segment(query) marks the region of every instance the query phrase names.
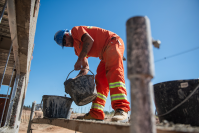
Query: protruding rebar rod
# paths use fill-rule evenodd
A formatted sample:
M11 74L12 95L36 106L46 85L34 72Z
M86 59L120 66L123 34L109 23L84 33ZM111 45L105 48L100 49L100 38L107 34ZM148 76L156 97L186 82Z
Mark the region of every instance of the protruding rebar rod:
M11 77L8 88L7 93L6 100L5 101L3 110L0 122L0 127L3 119L3 118L6 105L8 97L8 95L10 87L12 80L13 75L15 67L15 63L14 65ZM4 124L5 126L5 123Z
M0 20L0 24L3 17L5 9L7 4L7 0L5 0L5 3L3 8L1 12Z
M31 133L31 121L33 118L34 113L35 109L36 102L35 100L32 104L31 112L30 117L29 123L27 131L27 133Z
M153 111L152 98L153 96L151 80L153 78L154 74L153 54L152 51L152 42L149 19L146 17L141 16L137 16L129 19L126 24L127 38L127 59L128 77L131 83L131 120L130 133L156 133L155 122Z
M12 48L12 42L10 48L9 52L6 63L3 74L2 79L0 85L0 91L1 89L1 88L3 81L6 70L9 59Z
M7 114L6 121L4 125L7 126L9 123L11 116L12 109L14 101L14 100L16 93L19 80L20 75L16 75L14 85L12 88L12 92L9 105L9 110L8 108Z

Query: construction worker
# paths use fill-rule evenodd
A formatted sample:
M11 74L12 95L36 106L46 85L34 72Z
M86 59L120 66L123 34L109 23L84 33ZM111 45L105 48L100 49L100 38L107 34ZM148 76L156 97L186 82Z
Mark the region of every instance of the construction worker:
M111 120L116 121L124 122L128 121L128 111L130 111L130 107L127 98L127 94L125 84L123 62L124 44L122 39L116 34L110 31L100 28L92 26L76 26L69 30L60 30L55 34L54 39L59 46L64 47L74 47L75 53L78 57L78 59L75 64L74 67L75 70L80 70L79 74L86 75L88 72L89 66L87 57L97 57L101 60L99 66L98 64L97 73L95 77L96 87L98 93L97 98L93 101L92 106L89 113L85 114L87 115L77 117L77 119L88 119L103 120L105 116L104 112L103 112L106 101L109 92L110 90L111 102L112 107L115 111L115 113Z

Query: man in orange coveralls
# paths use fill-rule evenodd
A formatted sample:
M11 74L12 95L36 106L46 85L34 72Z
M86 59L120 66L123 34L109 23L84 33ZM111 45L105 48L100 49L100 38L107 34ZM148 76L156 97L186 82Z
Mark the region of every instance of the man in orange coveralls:
M74 66L74 70L81 70L79 74L87 75L89 67L88 61L87 57L99 57L101 61L97 69L97 73L95 77L96 87L98 93L97 98L93 101L92 106L89 113L85 114L87 115L77 117L77 119L88 119L103 120L105 115L103 111L109 91L110 90L111 101L112 107L115 111L112 121L117 121L124 122L128 121L128 111L130 111L129 103L127 100L127 94L125 84L123 62L124 44L122 39L116 34L110 31L100 28L92 26L76 26L69 30L60 30L55 34L54 39L58 45L68 47L74 47L75 53L78 57L78 59Z

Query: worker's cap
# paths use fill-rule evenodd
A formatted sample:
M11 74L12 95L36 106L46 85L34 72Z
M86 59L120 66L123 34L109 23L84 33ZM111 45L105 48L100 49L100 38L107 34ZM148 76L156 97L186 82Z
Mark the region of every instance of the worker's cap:
M65 29L64 30L60 30L56 32L54 36L54 40L55 40L57 44L63 48L64 47L63 40L64 35L67 33L70 35L71 35L71 30Z

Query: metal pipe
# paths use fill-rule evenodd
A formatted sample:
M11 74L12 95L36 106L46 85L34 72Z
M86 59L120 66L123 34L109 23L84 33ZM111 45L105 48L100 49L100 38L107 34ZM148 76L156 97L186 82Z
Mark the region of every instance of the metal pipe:
M3 82L4 77L6 70L9 59L12 48L12 42L11 45L7 59L6 63L3 74L2 79L0 85L0 89L1 91L1 86Z
M6 0L3 8L1 12L0 20L0 24L3 17L4 12L7 4L7 0Z
M153 78L154 74L153 54L152 51L152 41L150 29L150 22L148 18L146 17L138 16L129 19L126 24L127 38L127 61L128 77L131 83L131 120L130 133L156 133L155 122L155 118L153 114L153 101L151 100L153 96L151 80Z
M12 108L14 101L14 99L15 97L18 84L20 75L17 75L15 79L15 82L13 88L12 94L10 100L9 108L7 114L6 121L4 125L7 126L8 122L9 122L11 115Z
M0 122L0 127L2 122L5 109L8 97L9 89L11 84L14 71L15 67L15 63L14 65L11 77L10 82L8 88L6 99L5 101L3 110ZM4 124L5 126L5 123Z

